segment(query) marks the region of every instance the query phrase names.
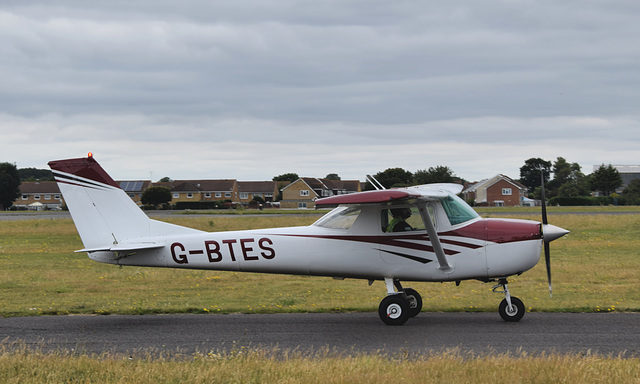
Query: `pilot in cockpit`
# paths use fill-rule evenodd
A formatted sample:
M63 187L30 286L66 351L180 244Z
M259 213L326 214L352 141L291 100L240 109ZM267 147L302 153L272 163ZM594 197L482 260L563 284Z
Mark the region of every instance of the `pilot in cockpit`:
M387 232L397 232L410 231L414 229L408 224L406 220L412 215L410 208L396 208L390 210L393 218L389 223L387 227Z

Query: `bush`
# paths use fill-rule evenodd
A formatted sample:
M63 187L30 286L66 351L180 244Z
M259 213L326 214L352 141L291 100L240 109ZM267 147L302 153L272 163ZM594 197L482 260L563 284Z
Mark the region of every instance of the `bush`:
M612 197L590 197L586 196L570 197L565 197L560 196L549 199L549 205L554 206L590 206L607 205L611 205L614 203Z

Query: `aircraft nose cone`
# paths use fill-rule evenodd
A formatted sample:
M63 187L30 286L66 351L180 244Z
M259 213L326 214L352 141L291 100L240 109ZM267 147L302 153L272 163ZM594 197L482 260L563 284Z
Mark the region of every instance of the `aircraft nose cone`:
M565 235L571 232L567 230L550 224L543 224L543 238L545 242L550 242Z

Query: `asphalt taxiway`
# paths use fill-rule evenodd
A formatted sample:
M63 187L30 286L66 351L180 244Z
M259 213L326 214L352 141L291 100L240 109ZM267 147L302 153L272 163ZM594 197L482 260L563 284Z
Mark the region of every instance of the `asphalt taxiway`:
M188 354L199 352L217 352L254 348L311 353L326 349L340 353L424 353L455 349L476 354L499 353L565 353L578 354L587 353L628 357L640 357L640 313L527 313L519 323L505 323L497 313L434 313L424 312L401 326L385 326L375 313L274 314L188 315L160 315L56 316L0 318L0 339L6 345L24 345L45 350L79 351L92 354L113 353L139 353L154 352Z

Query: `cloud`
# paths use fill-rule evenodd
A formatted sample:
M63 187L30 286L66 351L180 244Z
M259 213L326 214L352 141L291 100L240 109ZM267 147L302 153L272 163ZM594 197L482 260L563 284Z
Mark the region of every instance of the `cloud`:
M427 3L415 1L333 1L310 3L283 1L214 3L201 1L67 2L12 1L0 6L0 72L4 81L0 93L0 129L3 137L2 160L40 167L53 158L83 155L90 150L123 178L142 178L152 171L176 178L205 177L264 179L288 171L315 177L334 172L351 179L399 165L410 171L446 164L462 177L476 180L501 172L517 178L519 168L528 157L565 158L590 170L593 163L638 163L640 53L638 46L640 6L631 1L595 2L491 1L487 2Z

